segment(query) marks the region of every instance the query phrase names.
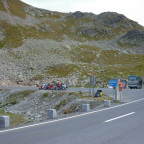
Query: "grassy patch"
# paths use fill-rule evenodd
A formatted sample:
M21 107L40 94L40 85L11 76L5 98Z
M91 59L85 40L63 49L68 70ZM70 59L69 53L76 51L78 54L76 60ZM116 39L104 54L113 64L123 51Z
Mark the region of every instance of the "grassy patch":
M55 106L55 108L57 111L67 104L67 99L63 99L65 100L60 101L60 103Z
M23 124L27 121L21 116L16 114L14 114L7 112L7 113L3 111L0 110L0 116L10 116L10 126L12 127L17 126L21 124Z
M134 45L135 47L135 45L128 43L122 43L118 41L119 42L117 42L119 46L128 48L132 48Z
M6 98L6 104L8 105L9 104L14 105L18 103L26 97L33 93L34 92L36 91L33 90L23 90L25 91L21 91L16 93L11 94L10 96Z
M17 48L17 47L22 45L23 43L22 39L22 35L18 27L17 26L13 26L4 21L3 21L1 25L1 27L5 30L6 34L6 36L4 40L2 41L2 45L0 46L4 46L3 45L7 48Z
M42 97L44 98L48 97L49 93L47 92L48 93L43 93L43 96Z
M118 100L113 101L116 103L117 103L121 102Z
M99 102L104 102L104 100L112 100L112 98L103 94L101 97L94 97L96 98L89 96L82 96L79 98L84 99L95 100Z
M77 95L79 93L73 92L71 92L70 91L69 96L73 95Z
M0 49L4 47L4 44L0 42Z
M96 79L99 79L104 82L108 83L108 82L110 79L119 77L125 79L127 79L127 76L130 75L135 75L144 76L144 56L142 55L126 54L118 52L120 51L108 50L102 50L100 51L99 52L99 57L97 58L95 58L94 63L97 64L98 64L98 66L89 64L90 63L85 63L85 64L80 66L81 69L80 70L81 76L79 80L83 80L83 76L87 77L88 79L89 75L87 75L91 72L96 72ZM77 53L75 51L75 57L77 58L79 54L79 61L81 62L81 58L78 50ZM88 83L84 86L89 87L89 83ZM82 47L81 49L80 51L82 51ZM97 53L97 49L96 52L94 53ZM91 49L88 50L91 51ZM77 62L78 60L78 59L76 60Z
M91 51L90 47L88 50L88 46L86 49L86 47L82 48L84 47L79 47L75 48L72 52L72 57L71 57L74 62L77 61L85 63L91 63L95 62L96 58L96 53L92 51ZM95 50L97 50L96 48Z
M0 11L2 11L6 12L6 10L4 6L2 0L0 3Z
M35 76L29 80L33 81L42 80L44 77L40 75L37 75Z
M67 76L72 73L73 73L78 70L78 67L76 65L70 64L71 65L60 64L62 65L57 65L50 67L47 68L47 76L51 75L54 76L63 77Z
M26 6L26 4L18 0L7 0L7 1L9 8L9 9L12 14L21 18L26 18L26 15L24 11L24 6Z

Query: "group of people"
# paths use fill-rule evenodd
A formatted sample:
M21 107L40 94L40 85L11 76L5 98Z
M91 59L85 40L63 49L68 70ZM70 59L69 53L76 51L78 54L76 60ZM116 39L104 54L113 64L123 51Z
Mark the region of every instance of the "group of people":
M57 82L56 81L54 86L57 87L61 87L65 84L63 83ZM51 87L53 85L50 83L48 83L48 86Z
M45 84L47 83L42 83L42 84L39 89L42 90L40 89L44 89L47 90L45 89L52 90L66 90L68 88L66 84L58 82L56 82L53 86L51 83Z

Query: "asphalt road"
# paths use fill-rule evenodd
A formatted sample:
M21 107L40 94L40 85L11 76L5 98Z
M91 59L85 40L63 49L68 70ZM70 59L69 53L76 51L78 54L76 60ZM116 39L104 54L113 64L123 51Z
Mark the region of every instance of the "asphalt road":
M47 121L47 122L27 127L22 127L17 129L2 131L0 131L0 143L3 144L89 144L87 143L94 144L142 144L144 141L144 98L135 102L127 103L113 107L103 109L89 113L83 113L83 115L76 116L59 120L51 121Z

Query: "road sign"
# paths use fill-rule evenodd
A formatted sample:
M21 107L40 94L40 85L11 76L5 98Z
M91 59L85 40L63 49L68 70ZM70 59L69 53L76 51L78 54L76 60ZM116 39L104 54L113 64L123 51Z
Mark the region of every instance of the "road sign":
M109 86L115 87L118 86L118 80L110 80L109 82Z

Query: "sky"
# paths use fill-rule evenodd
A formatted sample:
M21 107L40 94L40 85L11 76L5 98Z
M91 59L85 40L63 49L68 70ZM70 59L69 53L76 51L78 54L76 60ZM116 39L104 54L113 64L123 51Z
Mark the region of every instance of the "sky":
M135 21L144 26L144 0L21 0L24 2L31 5L36 7L45 9L53 11L64 12L73 12L77 11L86 12L91 12L95 14L100 14L100 13L109 11L112 12L116 12L124 15L130 19L134 20Z

